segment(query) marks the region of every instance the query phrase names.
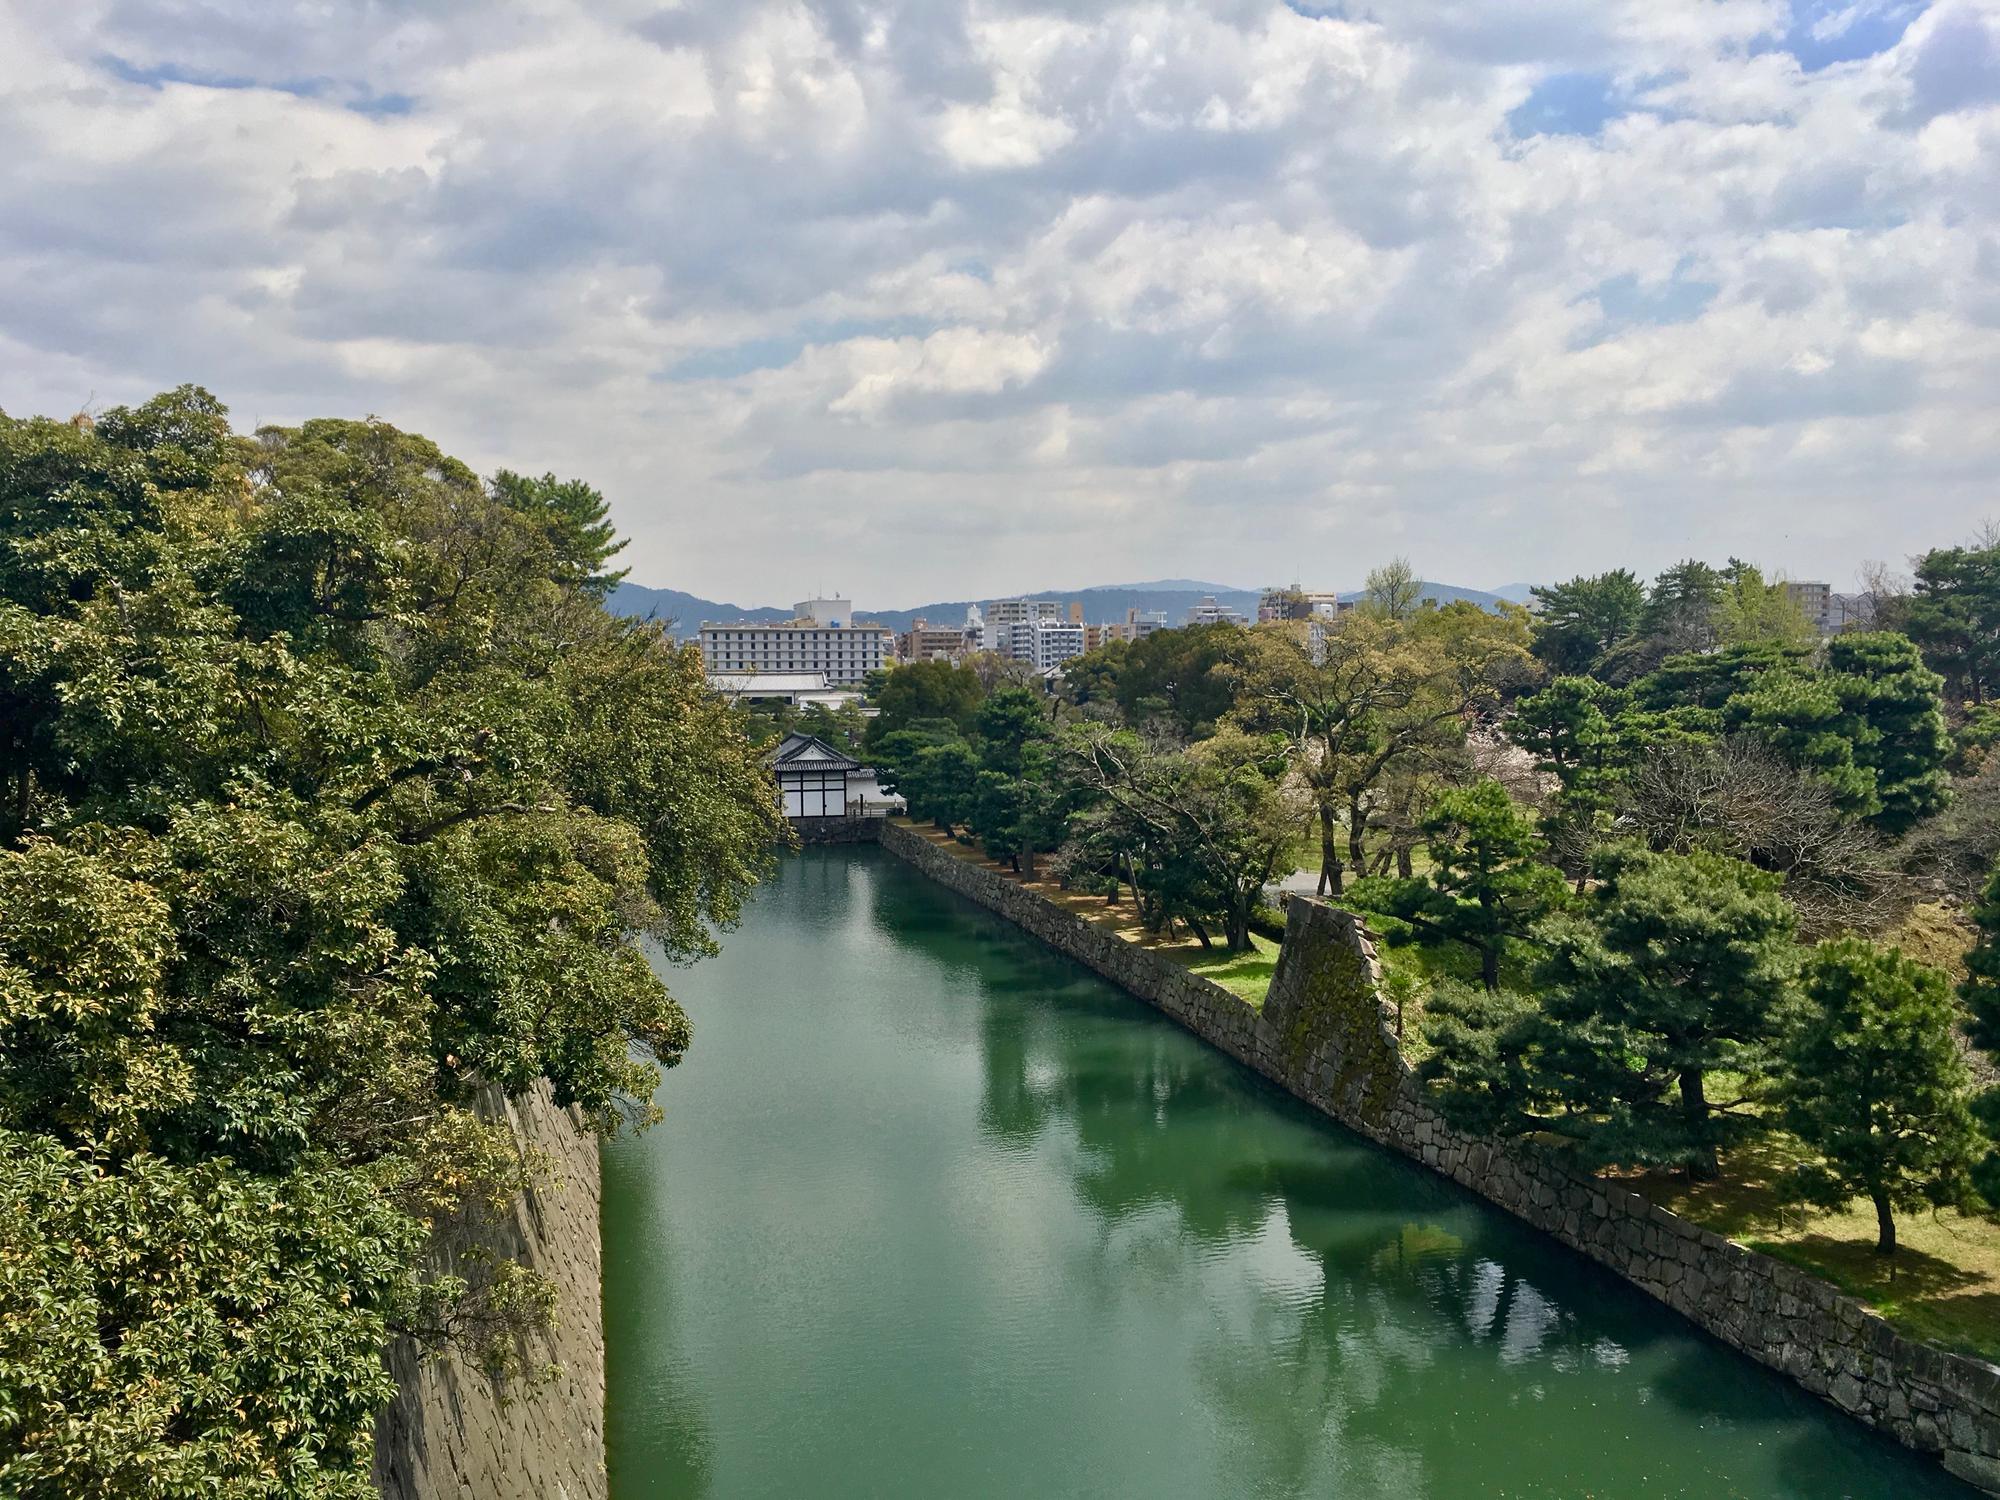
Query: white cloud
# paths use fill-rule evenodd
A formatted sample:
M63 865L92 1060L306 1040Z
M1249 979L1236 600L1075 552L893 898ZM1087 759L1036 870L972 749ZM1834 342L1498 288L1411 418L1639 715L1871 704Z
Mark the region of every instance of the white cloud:
M2000 338L2000 0L1940 0L1872 56L1803 63L1784 49L1795 20L1778 0L1551 0L1528 14L1471 0L1416 0L1351 20L1258 0L1100 6L1071 0L638 0L328 6L303 0L93 0L42 16L0 6L0 407L61 412L201 380L251 422L370 411L429 434L477 465L566 469L599 482L633 536L636 577L726 598L780 599L831 562L861 597L887 604L1160 572L1350 584L1386 552L1410 552L1428 574L1479 584L1730 552L1844 583L1859 562L1957 538L1995 507ZM1876 33L1908 4L1866 0L1801 22L1816 46ZM1558 111L1519 140L1507 117L1532 95Z

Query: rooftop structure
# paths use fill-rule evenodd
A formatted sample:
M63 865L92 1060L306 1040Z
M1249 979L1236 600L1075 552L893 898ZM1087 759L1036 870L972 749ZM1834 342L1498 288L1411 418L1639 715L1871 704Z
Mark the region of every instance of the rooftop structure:
M818 705L834 709L862 700L861 692L832 686L823 672L775 673L709 674L709 688L732 702L783 702L799 707Z
M1191 626L1221 623L1244 625L1251 623L1241 612L1219 604L1213 595L1205 596L1187 611L1186 623Z
M1320 591L1306 591L1296 587L1266 589L1261 592L1257 615L1257 623L1271 623L1292 620L1332 617L1354 608L1354 600L1344 600L1336 593Z

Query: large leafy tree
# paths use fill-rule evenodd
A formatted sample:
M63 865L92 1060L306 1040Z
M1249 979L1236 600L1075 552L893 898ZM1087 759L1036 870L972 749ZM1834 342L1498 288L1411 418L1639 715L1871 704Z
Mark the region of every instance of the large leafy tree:
M1978 936L1966 957L1967 974L1960 986L1960 996L1970 1017L1969 1031L1973 1042L1990 1055L2000 1052L2000 863L1996 863L1971 912ZM2000 1141L2000 1086L1988 1086L1978 1096L1975 1106L1990 1138ZM2000 1150L1986 1154L1976 1171L1979 1190L1991 1202L2000 1203Z
M1716 631L1715 615L1726 588L1722 572L1704 561L1689 559L1661 571L1649 589L1640 632L1670 653L1705 650L1714 644Z
M1719 1150L1754 1128L1743 1098L1712 1098L1710 1083L1721 1072L1753 1084L1768 1079L1784 1024L1795 966L1791 912L1778 893L1779 877L1705 851L1673 856L1613 845L1598 855L1597 881L1579 902L1542 925L1537 936L1548 948L1534 1000L1509 994L1442 996L1434 1003L1433 1052L1423 1066L1448 1114L1468 1128L1511 1134L1543 1132L1564 1141L1589 1165L1666 1165L1713 1177Z
M1506 726L1509 739L1535 756L1537 769L1555 778L1556 790L1544 819L1544 829L1559 861L1579 876L1588 853L1605 831L1627 772L1631 745L1621 726L1631 713L1629 693L1585 676L1563 676L1519 700Z
M1229 668L1245 651L1250 634L1234 624L1219 622L1158 631L1132 643L1116 669L1115 697L1127 723L1136 727L1160 722L1184 740L1205 736L1229 711L1235 701Z
M559 480L552 472L533 478L502 469L493 476L490 487L495 499L538 525L566 580L600 598L607 594L630 570L607 571L607 565L627 544L610 519L608 505L601 493L582 480Z
M1636 705L1652 711L1697 710L1720 711L1730 698L1773 675L1791 675L1803 669L1810 653L1802 645L1779 641L1760 641L1724 646L1715 650L1673 655L1633 684Z
M1759 567L1733 558L1720 573L1723 589L1714 617L1717 636L1723 644L1739 646L1769 644L1802 648L1811 646L1816 630L1798 603L1790 595L1782 581L1766 580Z
M1729 699L1723 710L1724 725L1734 731L1747 733L1763 741L1796 766L1817 776L1829 787L1843 813L1854 818L1868 818L1881 811L1875 770L1860 760L1856 724L1837 682L1821 674L1773 674L1766 676Z
M506 1266L478 1285L431 1279L420 1252L431 1222L505 1200L524 1180L511 1136L471 1107L483 1085L517 1093L544 1080L604 1130L637 1108L688 1043L688 1024L634 940L681 959L709 950L783 830L766 772L704 680L697 655L600 608L601 575L542 518L515 508L428 442L378 423L318 421L238 439L212 397L188 387L90 425L0 419L0 1135L0 1491L24 1496L365 1495L370 1416L385 1396L384 1341L478 1325L503 1334L540 1302Z
M1385 610L1357 610L1326 630L1293 625L1256 631L1237 671L1238 717L1247 727L1283 736L1292 747L1294 768L1314 799L1321 839L1321 889L1342 890L1346 869L1366 870L1369 822L1388 779L1448 759L1464 746L1468 724L1497 710L1506 692L1531 670L1525 611L1490 613L1463 601L1394 618Z
M1156 928L1175 918L1185 923L1205 948L1211 944L1210 927L1216 925L1231 950L1250 946L1250 918L1303 820L1304 805L1291 791L1270 746L1247 736L1224 734L1193 752L1161 749L1132 733L1089 723L1067 729L1058 744L1058 772L1078 813L1070 822L1066 867L1108 863L1124 867L1146 921Z
M907 663L889 670L870 691L870 701L877 711L867 730L867 745L872 752L888 735L938 720L948 721L961 734L971 733L977 711L987 694L976 671L966 664L936 660Z
M1896 1248L1895 1210L1957 1203L1969 1196L1969 1172L1979 1150L1979 1136L1966 1100L1971 1076L1952 1036L1956 1017L1948 982L1942 975L1900 953L1850 937L1823 942L1804 965L1804 1013L1787 1046L1779 1094L1786 1124L1813 1154L1794 1174L1794 1187L1808 1202L1837 1209L1856 1196L1867 1197L1877 1213L1879 1253L1892 1254Z

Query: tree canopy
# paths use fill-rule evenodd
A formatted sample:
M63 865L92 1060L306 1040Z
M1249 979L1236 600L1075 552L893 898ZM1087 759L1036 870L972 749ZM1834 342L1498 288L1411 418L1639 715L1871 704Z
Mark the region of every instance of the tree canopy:
M541 1080L605 1131L636 1110L689 1043L688 1023L636 943L682 959L710 950L783 831L766 771L706 682L696 653L600 608L611 544L594 491L542 481L485 483L424 439L376 422L316 421L239 438L208 394L187 387L88 424L0 418L0 1217L0 1486L9 1494L358 1496L367 1493L369 1421L388 1392L380 1354L390 1336L434 1337L480 1299L531 1314L537 1298L432 1279L419 1252L433 1219L506 1199L524 1180L512 1137L471 1108L484 1084L518 1094ZM504 1338L473 1353L504 1362Z

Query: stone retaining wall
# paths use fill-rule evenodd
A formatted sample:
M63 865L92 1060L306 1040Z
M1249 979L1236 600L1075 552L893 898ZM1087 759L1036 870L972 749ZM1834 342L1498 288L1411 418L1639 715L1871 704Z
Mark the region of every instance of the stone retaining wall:
M482 1113L508 1118L524 1147L547 1153L554 1168L549 1182L528 1192L503 1222L438 1235L433 1252L445 1269L476 1248L518 1259L554 1280L557 1302L552 1331L527 1353L530 1367L553 1363L562 1368L556 1381L493 1384L480 1372L447 1358L419 1362L409 1346L392 1347L389 1360L401 1388L397 1399L377 1418L374 1481L386 1500L607 1500L604 1435L604 1343L601 1308L600 1183L597 1136L581 1128L573 1112L556 1108L545 1082L516 1102L489 1088L479 1102Z
M1904 1337L1860 1302L1816 1278L1725 1239L1606 1180L1581 1175L1547 1152L1456 1132L1433 1110L1400 1052L1391 1015L1379 998L1379 970L1367 936L1353 916L1315 900L1293 898L1281 957L1262 1012L1166 957L1135 947L991 869L963 860L908 825L888 822L880 841L894 854L1094 970L1349 1128L1422 1163L1610 1269L1720 1339L1907 1446L1938 1457L1951 1473L2000 1496L2000 1369Z

